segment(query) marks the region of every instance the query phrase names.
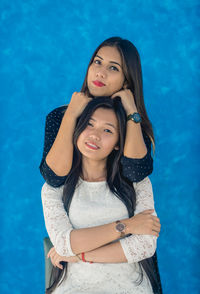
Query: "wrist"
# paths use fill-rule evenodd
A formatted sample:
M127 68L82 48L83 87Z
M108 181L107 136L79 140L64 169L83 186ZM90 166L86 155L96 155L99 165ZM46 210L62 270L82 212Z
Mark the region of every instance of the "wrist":
M130 218L125 219L120 221L126 225L125 231L125 235L127 235L131 234L130 225Z
M83 252L79 255L81 256L81 260L84 262L89 263L93 263L93 261L90 261L90 257L89 259L87 252L85 253ZM86 255L87 253L87 257Z
M118 238L122 238L130 234L130 223L129 218L125 219L121 219L119 222L119 220L114 223L115 227L115 232L116 230L117 234L120 234L117 236L117 240Z
M128 117L129 114L131 114L139 111L137 110L136 106L132 106L134 107L130 107L126 109L126 113Z
M82 261L81 254L77 254L76 257L77 257L77 261Z
M69 118L74 121L75 120L76 121L80 114L81 113L77 112L77 110L72 108L72 106L71 108L69 104L65 113L67 116Z

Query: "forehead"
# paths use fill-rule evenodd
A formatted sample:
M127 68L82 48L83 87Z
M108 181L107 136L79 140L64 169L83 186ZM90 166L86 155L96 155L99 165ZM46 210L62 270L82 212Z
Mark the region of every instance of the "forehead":
M97 51L97 55L98 55L104 59L106 61L115 61L121 64L122 63L121 56L117 48L115 47L105 46L101 48L100 48L98 52Z
M103 108L99 108L97 109L96 109L92 115L92 118L103 123L110 123L116 126L117 128L118 124L118 120L116 115L114 111L115 110Z

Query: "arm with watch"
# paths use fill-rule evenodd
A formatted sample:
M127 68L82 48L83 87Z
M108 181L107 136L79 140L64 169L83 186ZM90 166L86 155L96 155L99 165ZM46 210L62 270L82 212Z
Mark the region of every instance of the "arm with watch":
M142 127L142 119L136 105L133 93L130 89L126 88L112 95L112 99L113 97L120 96L125 110L127 115L127 122L126 135L123 156L121 157L122 171L123 176L132 182L138 182L142 180L151 174L153 170L153 160L151 154L151 142L150 138L147 134Z
M124 262L131 263L138 262L147 258L153 256L156 250L157 242L157 238L159 237L160 227L161 227L159 218L158 218L154 207L154 203L152 187L151 183L148 177L138 183L133 183L135 189L136 195L136 207L134 216L128 220L135 220L132 222L133 228L127 228L127 224L126 220L117 221L116 230L121 233L121 239L91 251L85 253L85 260L89 262L110 263L119 263ZM143 218L142 214L146 214L146 218ZM127 233L131 233L131 235L126 235Z
M64 147L67 146L69 138L66 138L66 132L69 128L69 123L72 119L72 115L67 112L68 106L62 106L54 110L47 115L45 126L45 136L43 154L42 160L40 164L40 171L46 182L53 187L58 187L64 184L69 168L69 163L72 157L69 153L68 155L69 149ZM124 149L124 153L121 159L122 169L122 175L132 182L139 182L152 173L153 167L153 161L151 155L151 142L148 136L142 129L140 124L141 120L139 113L138 113L135 105L133 105L133 99L130 95L129 90L125 90L119 93L122 98L123 106L125 101L130 101L126 106L126 111L128 119L127 122L127 129ZM54 166L47 162L46 159L51 151L51 157L54 158ZM57 172L61 169L62 164L68 162L68 169L65 170L65 166L62 167L62 173ZM60 154L62 154L62 160L60 158ZM125 94L129 96L124 97ZM62 152L60 151L62 146ZM59 145L58 142L58 137L59 139ZM63 160L64 156L65 160Z
M134 159L141 159L145 157L147 153L147 148L144 141L141 125L140 124L142 120L140 115L138 112L133 94L131 90L127 88L123 88L122 90L112 95L112 99L118 96L121 98L122 103L127 115L127 121L126 136L124 150L124 156Z
M42 189L42 198L45 222L47 231L57 253L61 256L69 257L79 255L83 252L85 253L85 260L89 262L135 262L149 257L154 254L156 247L156 242L160 229L159 220L156 215L155 210L153 214L154 205L152 189L150 179L146 178L142 181L134 185L136 191L137 199L135 214L133 217L116 221L105 225L75 230L72 226L67 215L62 202L62 187L56 189L45 183ZM52 217L53 214L57 217Z

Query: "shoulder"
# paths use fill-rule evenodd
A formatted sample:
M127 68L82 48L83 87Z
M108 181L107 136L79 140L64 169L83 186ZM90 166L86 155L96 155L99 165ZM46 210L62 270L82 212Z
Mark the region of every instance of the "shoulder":
M134 188L138 190L140 189L143 190L150 189L150 190L152 189L152 185L150 180L149 177L145 177L142 181L136 182L133 183Z
M64 185L60 186L61 187L56 187L56 188L50 185L45 182L42 187L41 192L42 198L49 198L51 195L51 199L53 195L55 198L59 196L62 197L63 193Z
M49 113L46 117L46 121L48 122L53 121L51 122L56 122L60 123L68 106L66 105L62 105L64 106L61 106L57 108L56 108Z

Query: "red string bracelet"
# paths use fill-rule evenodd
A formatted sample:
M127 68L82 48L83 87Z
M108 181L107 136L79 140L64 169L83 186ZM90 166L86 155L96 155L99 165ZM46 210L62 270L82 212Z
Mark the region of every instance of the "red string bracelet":
M85 255L84 257L85 253L83 251L81 254L82 260L83 262L87 262L85 259ZM93 263L91 260L89 263Z
M84 255L84 252L81 253L82 261L85 262L86 262Z

